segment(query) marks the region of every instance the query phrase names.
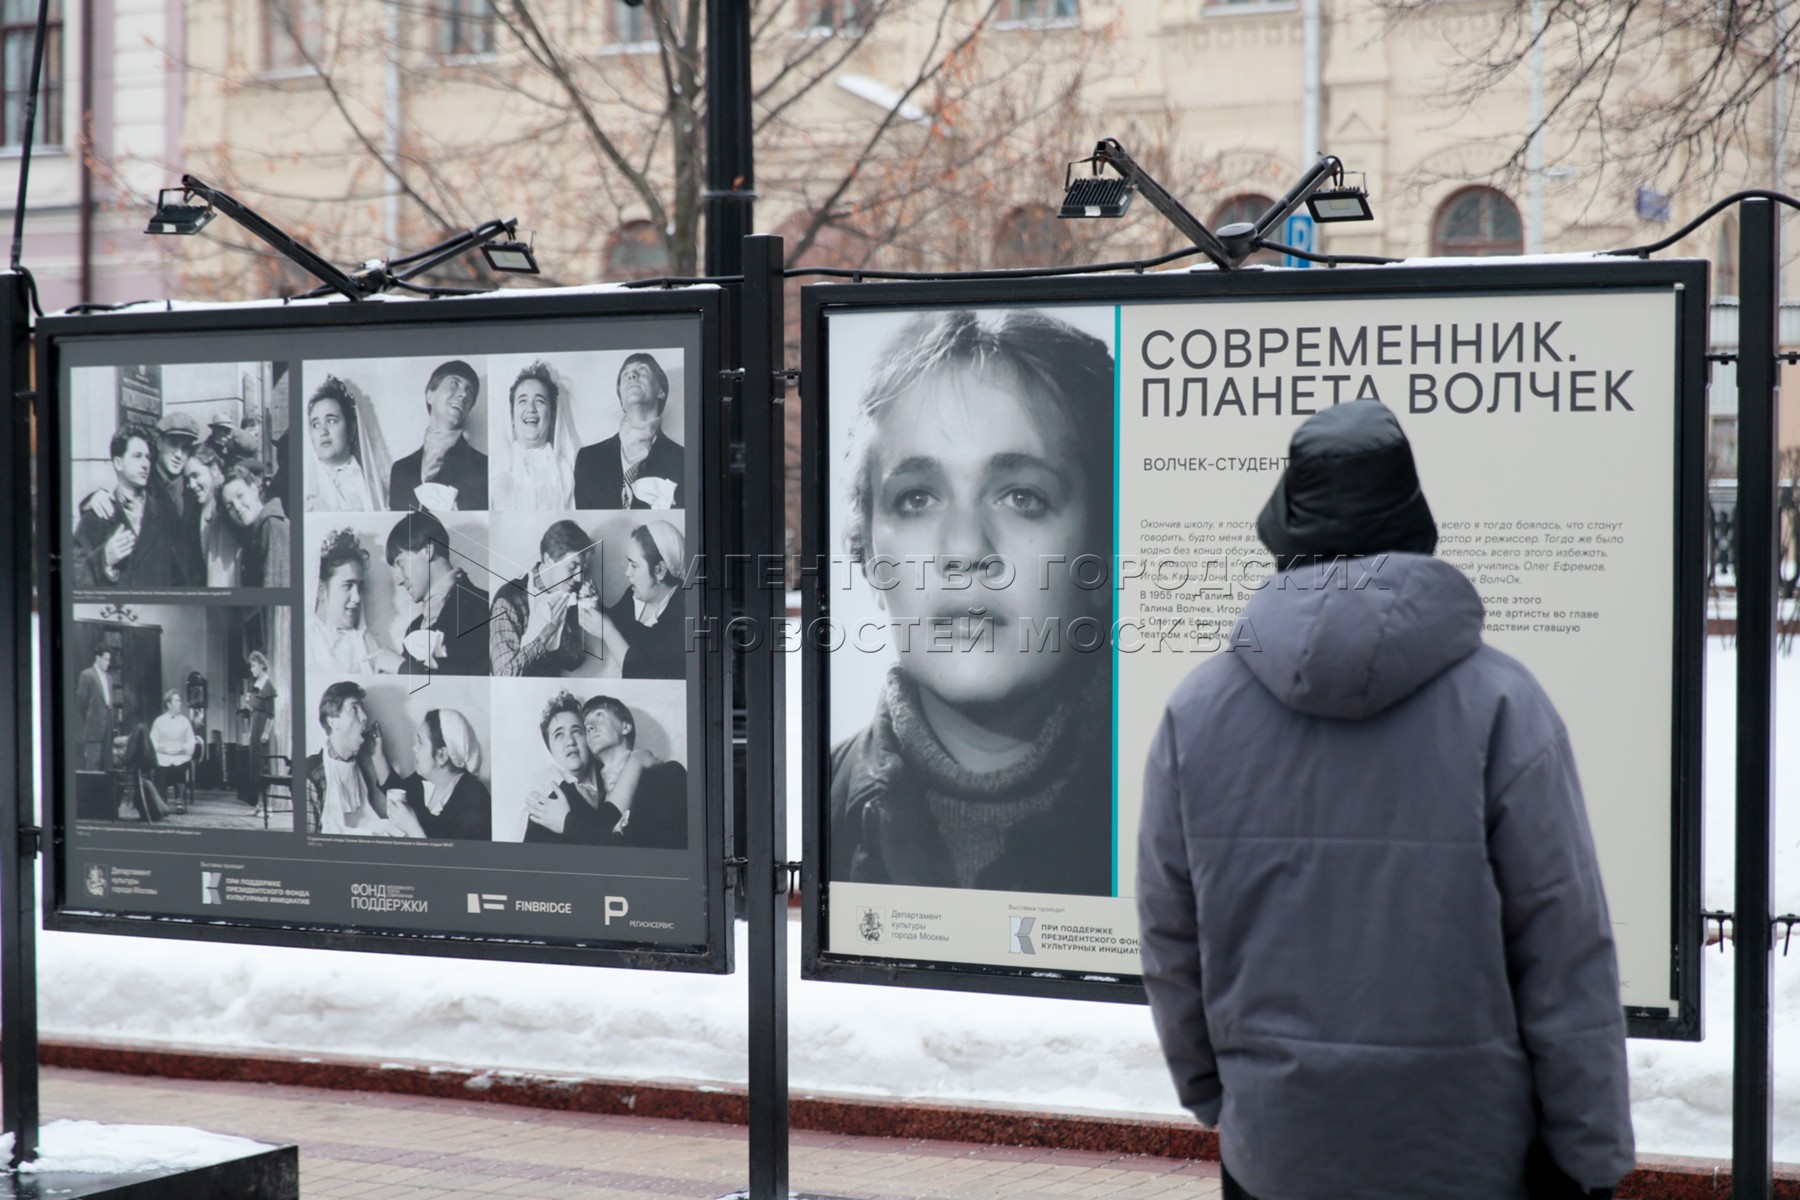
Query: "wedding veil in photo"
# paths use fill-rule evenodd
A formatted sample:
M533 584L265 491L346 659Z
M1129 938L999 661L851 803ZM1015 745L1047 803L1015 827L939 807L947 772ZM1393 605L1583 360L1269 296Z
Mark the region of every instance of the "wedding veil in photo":
M306 414L310 424L312 406L320 399L334 399L348 418L352 458L357 465L368 493L369 507L339 503L308 438L308 452L311 462L307 489L307 508L314 509L315 498L320 501L317 511L384 511L388 508L387 487L392 468L392 459L369 400L360 387L346 380L328 375L308 400Z
M564 511L574 508L574 463L582 442L574 423L571 390L564 378L539 359L524 367L508 387L505 407L495 406L499 429L494 463L493 508L497 510L528 511ZM514 442L511 397L519 384L531 378L545 386L554 398L554 417L549 444L531 451Z

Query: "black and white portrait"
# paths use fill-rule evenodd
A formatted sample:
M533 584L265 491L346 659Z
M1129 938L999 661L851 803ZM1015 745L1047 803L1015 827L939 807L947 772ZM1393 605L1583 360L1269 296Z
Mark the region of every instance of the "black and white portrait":
M492 768L488 684L481 680L445 678L422 690L412 690L403 680L344 677L308 672L307 750L302 772L308 833L328 835L474 841L493 840L493 815L490 791Z
M388 485L394 468L380 420L375 415L368 395L352 376L314 375L311 368L323 368L329 364L308 364L309 393L304 400L303 421L307 451L304 457L304 507L306 512L375 512L388 510Z
M306 361L302 369L308 390L305 407L307 441L306 506L311 512L404 511L422 509L436 513L486 510L489 506L489 460L486 451L488 426L482 405L490 402L485 356L456 356Z
M573 512L499 513L492 515L494 588L488 629L490 662L494 676L547 676L685 680L687 665L686 574L693 569L680 528L672 521L644 514Z
M1110 895L1113 864L1109 588L1084 586L1072 565L1090 555L1112 561L1114 385L1110 308L859 314L831 322L831 446L839 490L829 511L833 549L850 557L853 589L834 600L833 619L844 629L887 628L883 642L831 655L830 873L838 881L1037 893ZM1102 631L1098 653L1075 650L1082 626Z
M391 514L308 516L302 594L310 605L302 628L306 671L361 675L398 673L404 661L404 640L417 610L386 557L386 537L396 520Z
M262 830L293 829L290 704L291 618L283 608L150 604L76 604L69 631L73 663L72 704L65 704L69 758L75 769L75 820L176 828Z
M398 673L413 675L489 675L487 622L489 614L488 515L451 513L441 517L426 511L391 514L373 523L371 555L379 545L388 580L373 572L373 595L389 590L397 611L390 625L394 648L401 654ZM330 524L314 517L308 526Z
M574 461L574 507L580 509L681 509L685 505L686 455L680 436L685 409L683 386L685 373L680 350L650 350L583 355L581 385L586 403L576 405L577 418L587 434L591 412L594 441L583 446Z
M497 776L505 782L494 804L496 841L681 850L688 845L689 825L685 688L679 684L637 682L516 680L495 683L495 732L501 757Z
M490 357L491 377L497 394L489 409L491 460L490 497L496 511L566 511L574 508L575 459L582 447L583 416L588 429L598 427L596 363L603 355L581 353Z
M176 588L286 587L290 576L287 367L284 363L216 363L74 368L70 373L71 482L76 511L69 563L76 589L158 590Z

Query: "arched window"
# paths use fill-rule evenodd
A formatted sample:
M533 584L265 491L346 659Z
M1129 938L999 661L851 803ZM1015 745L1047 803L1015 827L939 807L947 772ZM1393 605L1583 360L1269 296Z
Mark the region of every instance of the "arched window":
M650 221L638 220L621 225L613 234L608 244L605 257L605 274L608 279L626 280L650 278L670 274L671 259L666 245Z
M1008 268L1062 264L1074 253L1074 233L1051 207L1040 203L1016 207L1002 220L996 233L992 257L995 266Z
M1210 227L1215 233L1226 225L1243 222L1252 223L1264 213L1274 202L1272 198L1258 193L1242 193L1227 199L1213 211ZM1258 250L1245 260L1245 265L1280 265L1282 259L1278 251ZM1282 230L1271 230L1271 240L1281 241Z
M1737 231L1735 219L1727 217L1719 222L1713 266L1713 294L1715 298L1727 296L1735 297L1739 294L1737 260Z
M1469 257L1523 254L1523 229L1518 209L1503 193L1488 187L1471 187L1456 193L1440 206L1432 224L1431 251L1432 256Z

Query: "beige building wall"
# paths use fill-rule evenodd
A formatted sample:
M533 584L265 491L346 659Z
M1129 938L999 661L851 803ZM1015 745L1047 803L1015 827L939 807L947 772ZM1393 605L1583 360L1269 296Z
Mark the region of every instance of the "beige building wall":
M255 0L190 0L184 167L242 187L277 219L313 235L340 258L381 257L393 242L414 248L450 225L513 212L534 228L559 278L584 281L600 273L605 241L621 224L650 216L569 115L543 103L557 88L501 34L496 54L446 60L436 53L427 9L372 0L323 0L318 69L272 66L266 3ZM982 212L946 214L964 240L956 256L983 258L979 224L995 225L1015 204L1055 202L1063 161L1083 156L1100 136L1117 135L1205 220L1223 200L1241 193L1279 194L1303 167L1304 14L1298 3L1206 3L1196 0L1085 1L1075 22L1001 25L980 37L967 69L994 79L993 91L1035 87L1046 94L1078 66L1087 75L1074 107L1025 124L992 155L1013 165L1008 185L978 187ZM1395 27L1369 0L1322 0L1319 145L1367 176L1378 219L1330 229L1328 247L1344 252L1419 256L1432 250L1432 220L1446 199L1500 169L1528 126L1528 80L1512 79L1471 110L1449 98L1459 51L1491 39L1501 9L1480 2L1449 4ZM886 23L760 139L758 227L769 229L818 203L880 114L879 89L903 89L938 32L927 4ZM1581 146L1551 145L1543 193L1542 250L1579 251L1651 239L1732 186L1768 180L1766 164L1677 197L1669 224L1634 215L1637 187L1668 188L1669 180L1628 178L1584 157ZM657 101L661 65L649 47L614 44L606 5L552 0L536 7L563 44L598 119L628 151L638 147ZM774 27L758 44L757 75L765 83L797 47L817 43L789 4L791 28ZM397 147L408 186L431 204L383 202L393 187L368 150ZM924 133L899 120L880 157L885 170L919 152ZM1515 171L1498 181L1528 225L1530 184ZM226 264L201 256L189 272L229 291ZM665 152L632 163L666 186L672 167ZM1123 241L1166 242L1165 231L1139 227ZM1700 234L1686 250L1711 253L1715 238ZM984 131L963 127L949 136L977 142Z

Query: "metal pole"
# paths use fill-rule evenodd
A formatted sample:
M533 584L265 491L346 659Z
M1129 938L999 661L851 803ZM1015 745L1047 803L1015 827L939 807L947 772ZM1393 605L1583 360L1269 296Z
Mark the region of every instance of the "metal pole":
M1773 875L1771 797L1774 766L1774 668L1776 621L1775 587L1778 553L1776 513L1778 442L1776 391L1779 250L1775 206L1771 201L1753 198L1740 206L1740 339L1737 378L1739 394L1739 478L1737 516L1737 679L1735 964L1732 1195L1738 1200L1770 1200L1772 1189L1771 879Z
M747 725L747 826L746 904L749 927L749 1132L750 1200L788 1200L789 1097L787 1039L788 931L783 656L775 642L776 624L785 618L783 407L786 383L780 374L784 333L783 239L762 234L744 240L742 321L744 377L737 397L743 413L745 477L741 527L751 568L744 593L746 623L758 636L743 655Z
M1543 252L1544 191L1543 138L1541 127L1543 122L1544 56L1545 17L1543 0L1532 0L1531 10L1532 42L1530 57L1530 117L1531 134L1528 144L1528 165L1529 191L1526 253L1535 255Z
M750 6L748 0L706 0L707 169L703 207L705 218L705 274L712 276L741 274L743 267L743 240L752 233L755 200L752 137L751 48Z
M0 485L0 579L0 624L8 633L0 648L0 677L10 682L0 693L0 763L11 763L8 793L0 797L0 953L0 1103L5 1131L14 1138L10 1168L37 1157L39 1112L37 981L35 965L37 825L33 743L32 597L33 551L29 309L25 277L16 272L0 276L0 328L3 332L4 376L9 419L0 420L0 463L5 463L5 482Z
M744 239L752 233L755 197L752 136L751 35L749 0L707 0L706 59L707 117L706 191L703 198L704 226L704 270L708 276L737 276L744 271ZM730 806L728 836L732 857L746 857L745 758L743 677L733 670L727 682L731 710L728 802ZM742 458L732 459L727 489L730 512L744 509ZM728 322L727 366L743 366L742 324ZM741 403L730 406L730 441L741 447L744 435ZM736 894L736 916L745 917L742 892ZM733 553L758 553L741 545L732 546ZM744 298L741 289L731 288L734 303ZM734 605L730 617L743 615Z

